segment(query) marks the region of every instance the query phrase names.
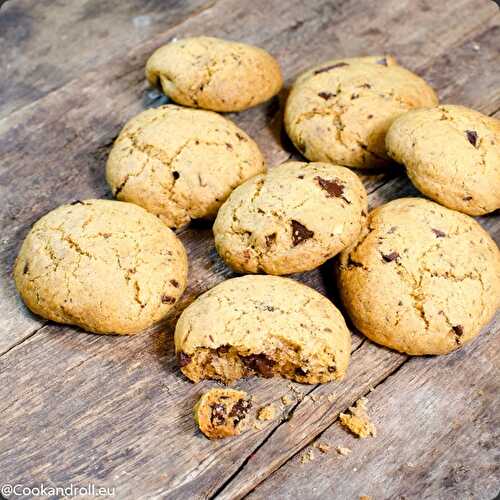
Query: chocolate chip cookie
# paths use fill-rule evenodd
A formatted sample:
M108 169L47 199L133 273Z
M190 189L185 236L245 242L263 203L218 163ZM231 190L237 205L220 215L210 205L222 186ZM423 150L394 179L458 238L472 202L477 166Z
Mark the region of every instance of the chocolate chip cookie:
M350 356L351 342L350 333L341 314L331 302L315 290L290 279L273 276L248 275L223 282L202 295L184 310L178 321L175 332L175 346L182 372L195 383L203 379L216 379L228 384L242 377L256 374L265 377L281 376L303 383L320 383L343 378L346 372Z
M390 127L386 137L387 152L394 160L405 165L408 175L413 183L422 193L445 206L472 215L486 214L500 208L500 121L463 106L444 105L438 107L411 111L397 118Z
M336 60L324 63L300 76L293 86L287 101L285 111L285 127L292 141L305 157L312 161L327 162L354 167L366 168L383 166L389 163L385 148L385 135L392 122L401 114L413 108L436 105L438 101L435 93L423 79L398 65L394 58L379 56Z
M180 40L170 43L156 50L147 62L146 69L146 77L151 85L161 87L164 93L179 104L222 112L241 111L266 101L279 92L283 83L281 72L278 62L265 50L246 44L233 42L211 37L195 37Z
M229 120L213 112L183 108L172 104L158 108L146 110L130 120L121 132L110 153L106 170L107 180L115 196L121 200L132 202L143 207L160 218L167 226L178 228L197 218L212 218L233 189L247 179L265 170L264 159L257 145L249 136Z
M484 229L470 217L421 198L405 198L395 200L377 208L369 214L367 229L357 243L341 253L338 281L342 300L355 326L368 337L379 344L413 355L442 354L455 350L475 338L494 315L500 303L500 253L495 243Z
M64 205L48 213L35 224L24 240L15 264L14 273L15 283L24 302L35 313L47 319L61 323L77 325L90 332L101 333L133 334L146 328L165 317L185 289L188 264L185 249L173 232L154 216L136 205L111 200L86 200Z
M197 403L194 408L194 418L201 432L210 439L218 439L238 435L244 430L248 412L252 406L251 400L246 392L230 389L218 388L214 388L203 394Z
M367 215L367 194L359 177L347 168L324 163L311 163L289 162L270 170L267 174L254 177L238 187L220 209L213 228L216 248L223 259L236 271L242 273L265 273L279 275L305 271L314 269L355 241L358 237Z

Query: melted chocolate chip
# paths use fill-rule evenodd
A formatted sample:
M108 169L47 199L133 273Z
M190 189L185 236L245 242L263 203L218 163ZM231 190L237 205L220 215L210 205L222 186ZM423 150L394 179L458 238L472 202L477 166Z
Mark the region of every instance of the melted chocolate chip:
M336 367L334 364L333 366L329 366L328 368L328 372L330 373L334 373L336 371Z
M455 325L457 326L453 326L452 328L454 332L454 334L460 337L461 336L464 334L464 330L462 325Z
M179 179L180 175L179 172L175 171L172 172L172 173L174 180L175 180Z
M307 374L307 372L301 367L297 367L295 370L295 374L298 376L306 376Z
M178 354L178 362L180 366L180 367L184 367L188 365L191 362L192 358L191 356L181 351Z
M23 270L23 274L27 274L29 269L29 264L27 263L26 262Z
M324 67L314 71L314 75L332 70L333 69L341 67L348 66L348 64L344 62L340 62L329 66Z
M175 287L178 288L179 286L179 284L177 280L173 279L171 281L170 279L170 284Z
M467 138L470 143L476 148L478 136L476 131L471 130L467 130L466 133Z
M227 148L230 150L234 149L233 148L233 146L229 143L225 143Z
M313 237L315 232L309 230L306 226L295 220L291 220L292 230L292 238L293 246L296 246L304 241Z
M274 376L273 369L274 364L275 366L275 361L269 358L264 354L253 354L248 356L242 356L242 360L248 367L257 372L261 375L266 378L270 378Z
M335 96L337 94L332 94L334 93L323 91L325 92L319 92L318 95L320 97L326 100L327 100Z
M220 403L213 403L215 404L211 405L212 410L211 415L211 424L217 426L217 425L221 425L225 422L226 416L226 407L224 404Z
M380 64L381 65L386 66L388 65L387 58L386 59L385 57L381 59L376 61L376 64Z
M162 295L161 300L162 303L165 304L174 304L176 300L175 297L170 296L166 295Z
M276 232L265 236L266 246L269 248L276 240L277 236Z
M469 201L473 199L473 197L471 196L466 196L462 198L464 201Z
M241 399L234 404L228 416L234 418L234 425L236 425L242 420L246 417L246 415L252 406L252 404L249 400Z
M245 137L239 133L237 131L236 136L240 141L244 141L245 139Z
M433 233L435 234L437 238L444 237L446 236L446 233L438 229L432 228Z
M72 202L71 201L70 205L75 205L80 204L84 205L84 203L80 200L76 200Z
M386 262L391 262L396 260L400 257L399 253L394 251L389 254L382 254L383 260Z

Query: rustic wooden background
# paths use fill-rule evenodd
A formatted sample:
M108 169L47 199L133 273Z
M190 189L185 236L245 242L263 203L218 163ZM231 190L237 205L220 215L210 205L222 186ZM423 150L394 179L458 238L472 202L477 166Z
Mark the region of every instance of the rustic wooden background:
M190 411L198 395L213 383L190 384L177 370L171 338L177 314L198 295L232 274L214 252L210 226L199 222L178 233L189 252L191 268L188 288L172 319L149 332L133 337L96 336L45 321L28 313L16 294L11 278L12 264L23 237L36 219L59 204L88 197L111 197L102 175L109 148L125 121L146 107L165 103L159 93L148 88L143 73L146 58L157 47L175 37L206 34L249 42L270 50L281 62L288 86L303 69L332 57L384 53L395 54L403 64L426 78L438 91L442 102L461 103L500 118L500 14L494 2L486 0L313 0L251 0L124 0L49 1L9 0L0 4L0 481L30 486L78 484L116 487L116 498L315 498L355 499L362 495L382 498L492 499L500 490L499 440L499 395L500 341L498 317L474 343L449 356L412 358L378 347L353 331L353 356L345 382L307 387L281 380L248 379L236 385L253 393L257 406L275 402L278 418L233 440L208 441L196 431ZM258 141L271 167L297 154L282 132L281 121L284 93L259 108L229 116ZM372 207L396 197L417 194L399 168L364 177ZM378 437L360 441L344 431L337 422L337 414L366 393ZM336 300L330 265L297 277ZM500 227L498 213L479 220L499 241ZM353 449L350 455L343 458L332 449L340 445ZM322 454L314 446L318 441L332 445L330 453ZM286 393L296 398L292 405L284 407L279 400ZM314 449L314 461L301 463L303 453Z

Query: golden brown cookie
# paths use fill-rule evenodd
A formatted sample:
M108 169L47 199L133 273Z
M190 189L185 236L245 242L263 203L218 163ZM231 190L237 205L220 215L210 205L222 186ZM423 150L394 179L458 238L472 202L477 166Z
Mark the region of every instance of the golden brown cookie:
M241 111L266 101L279 92L283 83L281 72L278 62L265 50L246 44L228 41L211 37L195 37L175 41L157 49L149 59L146 66L146 77L151 85L161 87L165 94L179 104L222 112Z
M495 243L484 229L470 217L421 198L404 198L395 200L377 208L369 214L368 227L358 242L341 253L338 281L342 300L355 326L370 339L385 346L413 355L448 353L471 341L492 318L500 303L500 253Z
M172 231L157 218L136 205L111 200L85 200L62 206L48 213L35 224L24 240L15 264L14 275L16 285L23 300L33 312L47 319L62 323L77 325L90 332L101 333L134 334L146 328L165 317L185 289L187 274L187 257L183 246Z
M349 362L351 341L350 333L341 314L333 304L318 292L293 280L274 276L249 275L225 281L202 295L183 311L178 321L175 332L175 346L182 372L195 382L205 379L216 379L228 384L242 377L256 374L266 377L278 375L303 383L320 383L343 378Z
M203 394L194 407L194 418L201 432L210 439L218 439L238 435L244 430L248 412L252 406L251 399L246 392L231 389L217 388L213 388Z
M132 202L143 207L160 218L167 226L177 228L187 224L191 219L215 217L219 207L234 188L247 179L266 170L264 160L257 145L248 135L229 120L213 112L183 108L172 104L158 108L146 110L130 120L122 130L109 155L106 171L107 180L115 196L121 200Z
M262 272L279 275L305 271L316 268L357 239L367 216L367 194L359 177L347 168L324 163L311 163L289 162L270 170L267 174L254 177L238 187L220 209L213 228L216 248L223 259L235 270L241 273L253 273Z
M386 137L387 152L394 160L405 165L408 175L413 183L422 193L445 206L472 215L486 214L500 208L500 121L463 106L444 105L438 107L411 111L397 118L390 127Z
M385 149L385 134L396 117L413 108L437 105L438 99L432 88L421 78L397 64L395 58L379 56L336 60L324 63L300 76L293 86L286 104L284 120L287 132L295 145L305 157L312 161L327 162L354 167L376 167L385 165L389 162Z

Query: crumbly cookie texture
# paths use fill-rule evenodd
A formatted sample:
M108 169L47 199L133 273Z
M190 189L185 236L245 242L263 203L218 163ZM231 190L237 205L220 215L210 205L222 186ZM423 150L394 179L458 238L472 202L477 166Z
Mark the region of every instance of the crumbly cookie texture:
M146 69L146 77L151 85L161 87L163 92L179 104L222 112L241 111L266 101L279 92L283 84L281 70L277 61L265 50L250 45L209 37L194 37L172 42L156 50L147 62Z
M139 114L127 123L117 139L109 155L106 171L107 180L115 196L121 200L132 202L159 216L169 227L180 227L197 218L213 218L222 204L234 188L250 177L265 171L264 159L257 145L249 136L229 120L213 112L183 108L175 105L167 105L154 109L149 109Z
M436 94L428 84L418 76L398 65L395 58L379 56L336 60L327 62L301 75L293 86L286 104L284 121L287 132L295 145L305 157L312 161L327 162L354 167L366 168L383 166L389 163L385 148L385 135L392 122L401 114L413 108L436 105L438 101Z
M203 379L216 379L228 384L242 377L258 374L264 377L279 375L303 383L320 383L343 378L346 372L350 356L351 338L342 315L330 301L316 291L293 280L272 276L248 275L223 282L202 295L183 311L178 321L175 332L175 346L182 372L195 383Z
M466 107L454 105L444 105L438 107L411 111L397 118L390 127L386 137L386 145L389 156L406 166L408 175L413 183L422 193L445 206L472 215L479 215L488 213L500 208L500 120L482 114Z
M246 428L246 419L248 412L252 406L251 399L246 392L230 389L218 388L214 388L203 394L197 403L194 408L194 418L201 432L210 439L218 439L238 435Z
M442 354L455 350L473 339L492 318L500 303L500 253L495 243L484 229L470 217L421 198L401 198L377 208L369 214L367 229L357 243L341 253L338 280L341 297L347 311L356 327L373 341L411 355Z
M359 177L347 168L324 163L311 163L289 162L271 170L265 175L256 176L235 189L220 209L213 228L216 248L223 259L235 270L241 273L265 273L279 275L305 271L316 268L357 239L365 222L367 213L367 194Z
M370 419L367 413L366 398L361 398L356 402L354 406L350 407L348 413L340 413L339 418L342 425L355 435L361 438L366 438L371 436L376 437L376 427Z
M14 267L15 283L24 302L34 313L56 322L77 325L90 332L101 333L131 334L139 332L165 317L185 289L188 264L184 247L172 231L157 218L136 205L110 200L86 200L64 205L48 213L35 224L24 240Z

